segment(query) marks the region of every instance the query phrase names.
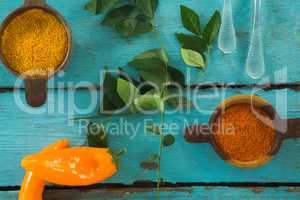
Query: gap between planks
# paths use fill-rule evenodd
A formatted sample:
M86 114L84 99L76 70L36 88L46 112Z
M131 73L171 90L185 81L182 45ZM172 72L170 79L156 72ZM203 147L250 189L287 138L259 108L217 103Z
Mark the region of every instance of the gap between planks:
M244 188L271 188L286 187L299 188L300 191L300 182L264 182L266 183L260 182L218 182L220 183L214 182L208 183L202 182L198 182L186 183L182 182L178 183L170 183L166 182L161 185L161 188L176 188L199 187L221 187ZM134 188L141 188L156 189L156 182L150 181L137 181L130 185L118 183L105 183L82 187L74 187L58 186L50 185L46 186L46 190L74 190L81 189L85 190L102 189L111 189ZM0 191L20 191L20 186L0 186Z
M192 89L190 90L198 89L202 90L218 88L219 89L223 89L221 88L228 89L250 89L255 88L262 89L266 91L276 90L285 89L289 89L295 91L300 91L300 82L296 82L292 83L288 83L268 84L224 84L220 83L202 84L194 84L185 86L185 89ZM95 84L92 88L90 87L83 87L69 88L65 87L59 88L48 88L48 90L86 90L90 89L95 90L103 90L102 86L96 85ZM0 93L13 92L17 90L24 90L24 88L4 87L0 87Z

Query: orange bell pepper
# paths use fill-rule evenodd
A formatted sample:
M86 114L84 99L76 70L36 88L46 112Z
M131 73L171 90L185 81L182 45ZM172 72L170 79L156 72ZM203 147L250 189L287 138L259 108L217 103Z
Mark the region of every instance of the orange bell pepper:
M39 178L30 171L27 171L23 180L23 181L19 195L19 200L42 200L42 196L44 189L45 181ZM69 141L65 140L61 140L56 143L50 145L41 151L44 152L49 152L57 150L68 147L69 145Z
M38 200L42 199L42 194L45 181L55 184L70 186L82 186L94 184L105 180L113 175L117 170L117 168L113 161L113 158L107 149L84 147L64 148L68 146L68 141L64 140L50 146L41 152L28 156L23 159L21 164L27 171L21 190L19 197L19 200Z

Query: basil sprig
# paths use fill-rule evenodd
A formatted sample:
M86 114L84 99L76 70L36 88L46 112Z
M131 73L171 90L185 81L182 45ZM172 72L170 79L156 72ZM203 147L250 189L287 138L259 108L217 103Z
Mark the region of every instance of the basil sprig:
M100 114L117 114L130 113L132 114L140 112L138 108L145 110L156 110L160 112L163 112L165 108L160 90L162 87L169 86L168 93L171 98L165 100L167 106L180 109L192 107L192 103L185 97L180 95L176 96L176 91L172 90L172 84L177 84L177 87L183 88L185 85L185 76L181 71L171 66L166 52L162 49L152 49L137 56L127 64L136 70L139 75L137 80L129 76L125 77L123 69L120 67L120 73L114 74L106 72L103 84L103 94L101 107L99 111ZM144 87L138 87L142 85Z
M102 25L110 26L120 33L125 37L129 37L131 36L143 34L152 31L154 27L152 22L156 11L158 6L159 0L129 0L125 1L117 0L91 0L85 5L85 9L95 15L100 14L104 12L107 12L102 22Z
M220 29L221 23L221 16L219 11L215 11L215 12L203 30L201 29L200 18L195 11L185 6L181 5L181 19L183 26L193 34L175 33L177 39L181 45L181 55L185 63L185 64L202 69L207 65L206 55L209 51L217 37Z

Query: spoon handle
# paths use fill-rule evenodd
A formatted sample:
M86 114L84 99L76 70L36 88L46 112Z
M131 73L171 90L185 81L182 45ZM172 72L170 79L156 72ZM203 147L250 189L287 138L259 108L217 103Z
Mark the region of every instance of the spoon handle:
M265 72L265 66L263 48L262 38L261 21L261 0L253 0L254 2L254 7L253 24L250 45L246 62L246 72L251 78L255 79L259 79Z
M295 118L293 119L288 119L284 122L287 124L287 131L285 133L285 139L291 139L300 138L300 120L299 118Z
M39 107L43 105L46 102L47 98L47 80L43 79L26 79L25 82L25 94L27 102L30 106L35 107Z
M231 0L224 0L223 12L222 16L222 20L219 37L218 40L218 45L220 50L225 53L231 53L236 50L236 35L235 30L232 13L232 7Z
M185 129L184 137L187 142L192 143L210 143L211 139L211 131L209 127L210 126L204 125L193 125L195 126L190 126Z

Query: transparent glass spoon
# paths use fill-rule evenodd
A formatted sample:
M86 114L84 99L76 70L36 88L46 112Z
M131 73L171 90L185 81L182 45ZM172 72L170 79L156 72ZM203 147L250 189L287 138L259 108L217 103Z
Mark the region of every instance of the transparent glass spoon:
M250 77L254 79L258 79L262 77L265 72L265 67L264 56L262 38L262 34L261 25L262 27L261 20L261 8L261 0L253 0L254 4L254 5L253 25L252 29L250 45L246 62L246 72Z
M232 9L231 0L224 0L223 11L222 18L222 22L219 35L218 42L219 49L226 54L229 53L231 53L236 50L236 36L233 19L232 13Z

